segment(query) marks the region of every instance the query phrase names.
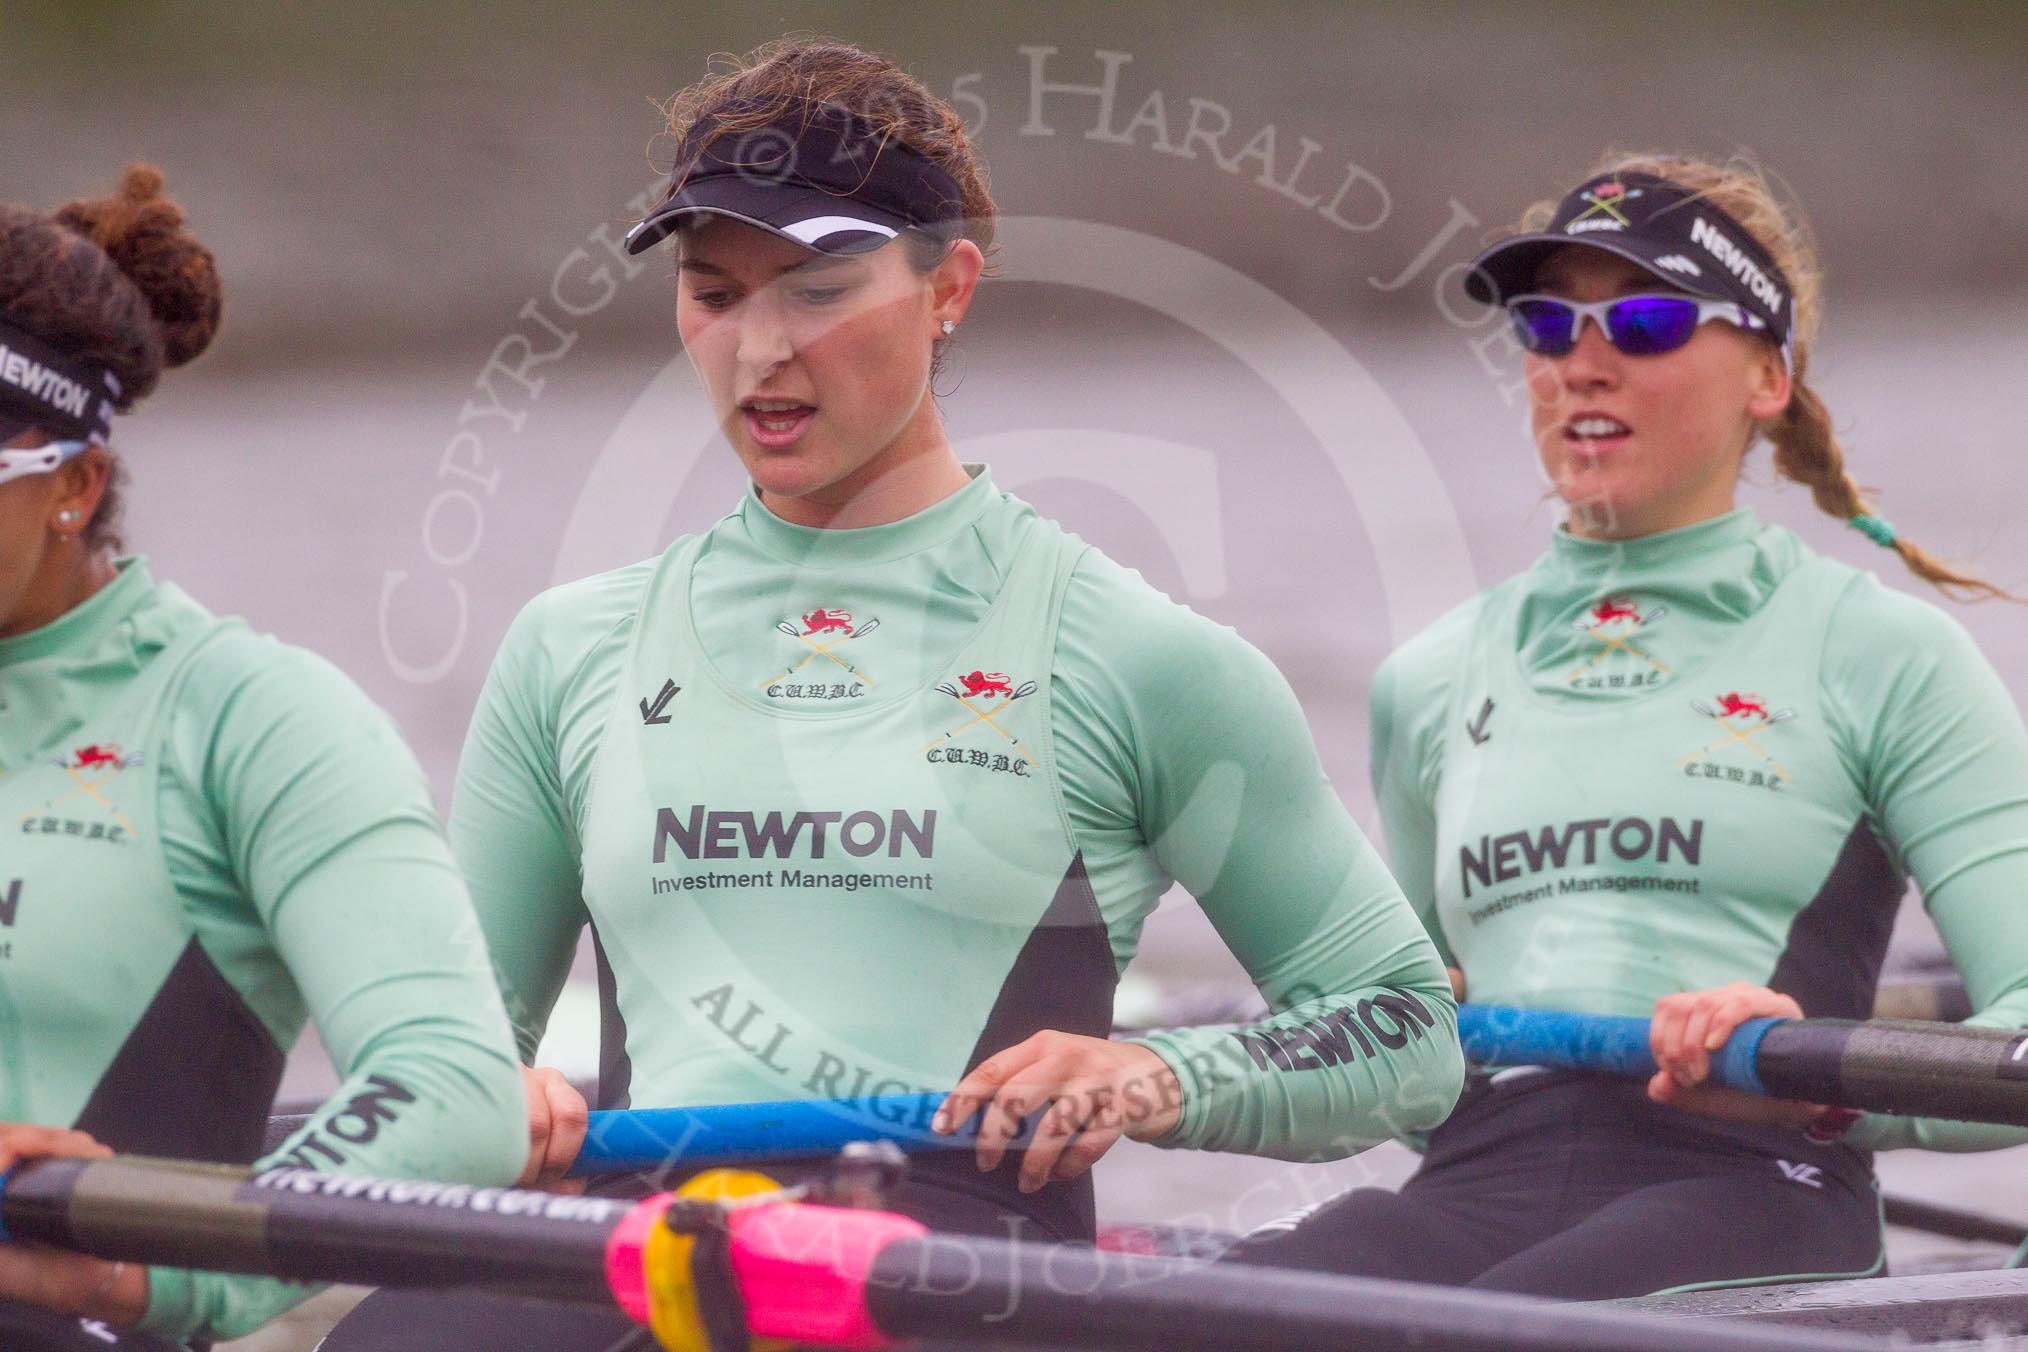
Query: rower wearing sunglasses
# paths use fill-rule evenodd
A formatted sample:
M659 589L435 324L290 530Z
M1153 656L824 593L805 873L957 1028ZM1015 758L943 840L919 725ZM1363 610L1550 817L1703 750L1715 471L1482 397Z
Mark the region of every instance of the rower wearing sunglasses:
M284 1056L310 1015L345 1081L275 1158L313 1168L503 1183L520 1167L528 1138L509 1030L469 901L437 824L424 777L388 720L330 665L210 613L135 557L120 558L121 472L114 421L212 343L223 313L218 271L152 168L133 166L116 194L43 213L0 203L0 841L0 1173L22 1159L120 1152L245 1164L258 1156ZM8 1243L0 1232L0 1347L10 1352L172 1348L185 1338L236 1337L309 1294L302 1285L125 1264Z
M2000 594L1977 576L1944 566L1881 519L1848 474L1824 404L1806 380L1820 306L1819 272L1802 221L1752 168L1646 156L1609 162L1558 203L1533 209L1530 230L1482 253L1468 289L1507 310L1525 359L1535 449L1568 515L1536 566L1476 597L1393 654L1378 675L1372 701L1374 775L1393 869L1447 958L1461 995L1501 1005L1651 1017L1659 1073L1645 1085L1520 1066L1475 1083L1400 1193L1359 1189L1242 1242L1235 1259L1575 1298L1625 1297L1703 1284L1872 1274L1884 1261L1872 1151L1901 1145L1969 1151L2022 1142L2015 1129L1874 1116L1746 1097L1705 1083L1709 1052L1753 1016L1867 1017L1897 906L1912 877L1988 1026L2028 1024L2028 736L2007 691L1963 630L1937 607L1830 559L1736 504L1742 461L1765 438L1778 473L1807 487L1819 507L1898 555L1916 576L1958 596Z

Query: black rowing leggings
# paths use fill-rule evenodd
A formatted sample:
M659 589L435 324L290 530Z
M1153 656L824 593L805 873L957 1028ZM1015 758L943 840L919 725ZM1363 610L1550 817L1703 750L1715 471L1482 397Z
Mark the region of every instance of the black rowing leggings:
M1655 1105L1638 1082L1530 1070L1470 1088L1454 1115L1431 1135L1424 1164L1399 1192L1359 1188L1243 1238L1225 1260L1576 1299L1626 1298L1693 1286L1878 1275L1884 1258L1878 1195L1868 1155L1849 1147L1811 1145L1795 1128L1725 1122Z
M354 1308L321 1343L317 1352L605 1352L609 1349L654 1349L655 1343L646 1331L616 1310L578 1309L479 1293L383 1288ZM952 1152L915 1157L908 1177L890 1199L891 1208L943 1233L1054 1242L1092 1239L1094 1230L1089 1179L1054 1185L1025 1197L1011 1188L1021 1159L1014 1154L992 1175L978 1175L968 1153ZM644 1197L655 1189L638 1176L601 1181L600 1194ZM830 1160L760 1167L778 1179L791 1183L814 1171L829 1171ZM918 1344L919 1352L936 1352L938 1344Z
M8 1352L189 1352L185 1345L130 1330L117 1330L100 1322L81 1320L10 1302L0 1302L0 1348Z

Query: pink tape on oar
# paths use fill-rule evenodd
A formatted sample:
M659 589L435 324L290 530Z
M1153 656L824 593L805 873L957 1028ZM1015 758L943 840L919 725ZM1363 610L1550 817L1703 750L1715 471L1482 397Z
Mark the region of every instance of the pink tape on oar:
M638 1323L645 1325L651 1319L643 1256L647 1240L675 1196L671 1191L646 1198L630 1210L610 1234L606 1248L606 1269L609 1288L623 1311Z
M755 1335L850 1349L880 1349L899 1346L875 1324L865 1302L866 1281L879 1251L896 1240L926 1236L927 1228L917 1221L891 1213L800 1204L775 1204L736 1210L729 1215L731 1265L748 1308L748 1324Z

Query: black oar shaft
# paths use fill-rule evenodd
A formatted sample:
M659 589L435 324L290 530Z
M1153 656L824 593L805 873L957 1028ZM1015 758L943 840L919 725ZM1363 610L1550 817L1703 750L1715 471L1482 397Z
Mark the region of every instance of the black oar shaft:
M430 1183L336 1178L284 1169L253 1177L239 1169L117 1159L92 1161L52 1160L17 1167L6 1179L0 1222L11 1235L128 1261L302 1279L393 1286L468 1286L611 1307L604 1260L607 1237L633 1204L623 1201Z
M876 1241L866 1279L843 1278L878 1326L894 1338L931 1335L998 1346L1019 1343L1154 1352L1209 1345L1245 1352L1309 1352L1320 1347L1506 1352L1859 1352L1881 1344L1823 1331L1781 1336L1760 1329L1697 1325L1508 1295L1107 1253L1093 1249L935 1235ZM11 1234L126 1260L365 1284L482 1287L609 1306L607 1244L631 1203L442 1184L337 1178L288 1169L250 1177L236 1170L112 1160L37 1162L6 1176L0 1218ZM764 1207L733 1235L760 1266L743 1278L758 1328L809 1341L801 1283L830 1269L825 1239L848 1216L879 1229L895 1221L878 1213L788 1208L784 1250L757 1239L772 1227Z
M2028 1228L2019 1222L1888 1193L1882 1200L1883 1218L1887 1224L1954 1239L2018 1246L2028 1241Z
M1755 1070L1767 1093L1784 1098L1848 1104L1878 1112L2028 1126L2028 1035L2021 1031L1940 1025L1910 1021L1809 1019L1776 1023L1760 1040L1754 1058Z
M1401 1282L1345 1279L1237 1265L1207 1266L1182 1260L946 1236L894 1241L880 1252L868 1280L866 1303L876 1322L891 1336L1152 1352L1215 1346L1223 1352L1308 1352L1322 1348L1358 1348L1362 1352L1765 1352L1856 1352L1885 1345L1849 1334L1778 1332L1630 1315L1607 1308Z

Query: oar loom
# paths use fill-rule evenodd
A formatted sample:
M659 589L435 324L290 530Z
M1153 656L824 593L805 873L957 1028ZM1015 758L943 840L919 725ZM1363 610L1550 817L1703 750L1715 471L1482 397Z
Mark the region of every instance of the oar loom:
M1742 1026L1712 1059L1712 1082L1767 1096L1891 1114L1927 1116L2028 1127L2028 1033L1909 1020L1755 1019ZM910 1151L970 1148L970 1130L943 1137L927 1129L942 1095L910 1094L843 1100L805 1100L720 1106L595 1111L574 1174L586 1176L666 1167L753 1163L832 1154L854 1140L890 1139ZM1466 1003L1459 1010L1459 1034L1468 1060L1487 1067L1534 1065L1640 1078L1655 1074L1647 1018L1545 1011ZM271 1120L271 1145L308 1119L284 1116Z

